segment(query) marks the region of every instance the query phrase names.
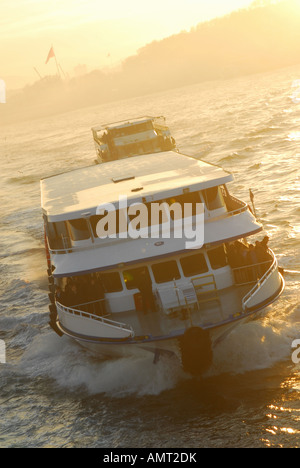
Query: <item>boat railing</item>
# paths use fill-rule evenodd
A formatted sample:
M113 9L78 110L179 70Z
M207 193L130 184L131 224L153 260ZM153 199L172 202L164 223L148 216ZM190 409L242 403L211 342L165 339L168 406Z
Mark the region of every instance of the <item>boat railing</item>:
M165 288L166 287L157 288L154 292L159 310L168 316L179 311L184 311L189 313L193 311L200 311L205 309L205 305L215 303L220 314L222 317L222 312L220 299L214 275L211 274L201 276L192 278L190 282L184 285L177 284L174 279L174 286Z
M47 244L49 252L53 255L57 255L71 253L76 251L76 252L88 250L99 247L99 243L97 242L93 242L91 238L90 239L90 244L86 245L72 245L71 238L68 236L64 235L64 237L62 234L61 243L62 247L58 248L55 248L50 246L49 240L47 237Z
M248 208L248 204L242 200L239 199L234 196L228 192L222 187L221 186L221 190L223 197L227 210L226 216L233 216L247 210Z
M227 212L227 216L233 216L237 214L241 213L248 210L249 207L247 203L241 200L239 200L234 197L233 197L238 203L238 207L234 208Z
M240 207L230 211L227 211L224 213L216 216L212 216L205 220L205 222L213 222L233 216L234 216L247 211L249 207L247 203L242 201L240 201Z
M229 217L234 216L247 211L249 209L249 205L244 201L239 199L228 193L225 189L221 187L221 190L227 211L217 215L213 216L213 212L208 210L207 214L207 218L204 222L215 222Z
M258 281L264 274L268 270L268 266L272 265L273 260L267 260L267 261L251 264L241 266L232 268L233 275L235 284L240 286L254 283Z
M194 310L201 311L205 310L205 305L214 302L222 317L223 315L221 300L221 291L217 287L215 279L213 274L209 274L198 278L193 278L190 283L184 286L174 284L174 288L159 288L154 291L159 309L168 315L181 309L187 309L190 311ZM234 284L238 287L241 286L254 285L242 299L242 311L246 312L248 302L259 289L263 288L267 280L278 267L276 258L272 250L268 249L267 251L272 260L262 262L252 265L248 265L233 269L234 275L238 277L239 281ZM254 274L253 279L249 280L249 274ZM238 275L245 274L245 277Z
M62 234L61 237L62 238L58 238L60 243L62 246L63 247L56 248L51 246L48 237L46 237L47 245L49 252L54 255L59 254L70 253L72 252L74 248L71 244L71 240L70 237Z
M99 248L102 242L98 239L94 239L94 242L91 238L89 245L73 245L69 236L62 236L61 243L63 247L57 248L51 247L47 236L47 244L49 252L53 255L68 254L68 253L84 251ZM248 205L244 202L240 202L240 208L234 210L212 218L206 220L205 222L213 222L227 217L236 215L248 210ZM151 226L149 226L149 238L151 235ZM175 229L171 223L170 230ZM111 241L113 242L116 240L114 239Z
M264 274L259 279L251 290L243 297L242 302L243 311L246 312L247 308L247 304L253 296L259 290L263 287L270 276L278 267L278 263L276 257L274 253L271 249L268 249L268 253L270 254L272 258L272 262L270 266Z
M80 310L89 306L101 306L105 303L105 299L101 299L99 300L90 302L76 305L71 307L70 306L66 306L58 302L56 302L57 307L62 311L69 314L94 321L101 322L107 325L126 330L126 331L130 332L131 336L134 336L134 332L132 327L130 325L109 319L103 316L92 313L85 310Z
M106 300L104 297L103 299L99 299L92 301L83 303L76 305L76 308L81 311L84 312L90 313L90 314L98 316L101 315L102 317L105 316L109 315L106 310Z
M92 249L96 249L103 246L102 244L103 240L99 239L94 239L94 242L90 237L90 242L87 246L87 244L83 245L72 245L70 237L64 236L64 239L62 243L63 247L61 248L55 248L50 246L49 240L47 237L47 243L48 249L50 254L54 255L58 255L71 253L91 250ZM111 238L110 242L114 242L116 240ZM105 245L107 246L107 242Z

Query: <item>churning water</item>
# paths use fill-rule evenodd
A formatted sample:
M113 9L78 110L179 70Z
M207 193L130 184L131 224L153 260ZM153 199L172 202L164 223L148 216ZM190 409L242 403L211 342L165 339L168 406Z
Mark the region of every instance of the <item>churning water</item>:
M300 383L299 364L292 362L292 341L300 337L300 314L299 295L300 273L299 243L300 229L299 177L300 143L300 90L297 86L300 67L226 81L210 82L71 112L39 120L2 127L0 135L1 170L0 194L1 198L0 225L0 338L6 344L6 363L0 362L0 447L152 447L156 448L227 447L300 447ZM270 238L270 244L285 271L286 290L263 320L241 325L215 350L213 368L201 379L194 379L185 374L173 360L163 359L153 366L152 358L121 359L113 361L99 361L66 337L59 338L48 326L48 295L39 186L39 178L93 163L95 156L90 126L145 115L165 115L180 151L222 166L234 174L235 182L231 190L239 197L249 202L249 187L254 194L257 214Z

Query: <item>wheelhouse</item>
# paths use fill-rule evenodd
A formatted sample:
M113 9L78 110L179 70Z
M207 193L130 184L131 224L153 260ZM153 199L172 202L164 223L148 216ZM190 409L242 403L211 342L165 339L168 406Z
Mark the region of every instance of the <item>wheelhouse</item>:
M93 138L97 155L97 162L100 163L129 157L144 154L148 154L175 149L176 147L175 141L171 134L169 129L163 116L157 117L144 117L132 120L119 122L111 124L106 124L99 127L92 127Z

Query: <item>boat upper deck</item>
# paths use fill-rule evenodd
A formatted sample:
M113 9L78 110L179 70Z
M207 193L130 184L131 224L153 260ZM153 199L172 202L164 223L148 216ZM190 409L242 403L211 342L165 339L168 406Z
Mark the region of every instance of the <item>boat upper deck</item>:
M166 197L182 194L184 189L191 191L203 190L233 181L233 176L219 167L174 151L165 152L142 155L120 160L111 161L104 164L81 168L41 180L41 198L43 212L47 215L49 222L55 222L72 219L82 216L87 212L94 215L98 206L103 203L108 203L118 204L121 196L126 196L129 202L139 201L143 200L147 202L156 201Z
M99 132L97 131L107 130L126 129L131 127L134 125L144 124L150 122L157 121L159 122L164 117L157 117L143 116L145 117L141 117L133 119L125 120L117 122L109 123L98 126L92 127L92 131ZM161 124L165 123L162 120Z

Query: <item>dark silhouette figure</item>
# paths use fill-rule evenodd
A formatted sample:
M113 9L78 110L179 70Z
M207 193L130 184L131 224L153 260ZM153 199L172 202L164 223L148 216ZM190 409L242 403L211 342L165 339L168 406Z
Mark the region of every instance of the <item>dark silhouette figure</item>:
M154 312L155 310L155 305L152 288L152 284L150 276L147 270L142 270L140 276L136 281L137 287L139 290L141 294L142 298L143 310L145 314L149 311Z

